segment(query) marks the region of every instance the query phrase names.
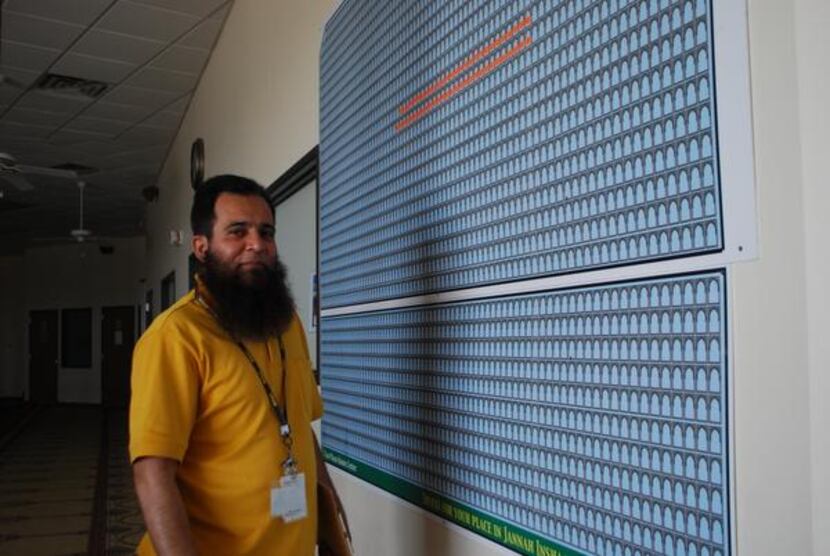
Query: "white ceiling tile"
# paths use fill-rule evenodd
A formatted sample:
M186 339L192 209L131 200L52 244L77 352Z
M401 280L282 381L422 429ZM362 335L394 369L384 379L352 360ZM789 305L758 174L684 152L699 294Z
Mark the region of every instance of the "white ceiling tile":
M72 52L140 65L149 61L165 47L165 43L127 35L99 30L91 30L73 46Z
M10 85L6 85L4 86L0 86L0 104L10 105L14 103L17 98L22 94L25 89L19 89ZM0 114L4 113L0 110Z
M65 129L62 129L51 136L49 140L51 144L60 145L65 145L70 146L74 144L95 140L105 140L109 138L109 135L100 133L96 133L85 131L77 131Z
M72 53L66 53L50 71L58 74L115 84L119 83L133 71L137 66L133 64L107 59Z
M17 157L19 163L37 166L51 167L71 162L75 162L75 155L68 149L58 146L45 143L46 147L41 147L37 153L28 155L24 158L22 155ZM20 153L15 149L15 156Z
M62 147L65 153L66 153L62 160L64 162L68 161L72 163L81 165L92 168L96 177L100 169L98 165L98 161L99 157L93 157L75 148L75 147L81 143L75 143L71 145ZM90 178L93 174L88 175Z
M86 158L79 156L80 160L96 161L94 165L100 168L102 157L106 157L123 152L124 147L106 137L106 140L96 140L86 141L72 145L73 150L84 154L91 158Z
M187 108L191 98L191 94L183 98L182 98L168 106L163 109L167 112L183 113Z
M163 162L163 158L167 151L167 144L160 146L154 146L136 149L134 146L131 150L118 153L109 157L107 161L117 162L122 172L129 172L138 167L157 166Z
M108 181L116 182L125 185L135 185L150 180L155 177L160 169L161 164L156 155L156 159L152 164L136 165L129 166L129 169L125 171L112 171L107 177ZM125 164L129 164L128 160Z
M91 185L88 200L90 225L104 236L116 229L115 223L99 231L97 222L126 220L125 211L141 212L143 204L138 192L143 186L154 182L190 99L189 91L194 87L227 13L227 5L221 0L0 0L5 18L2 30L4 67L0 71L30 86L46 71L118 83L99 100L52 91L23 91L0 85L0 151L20 152L37 165L51 165L73 162L103 169L98 176L89 179L106 194L100 204L107 216L95 219L96 205ZM58 189L45 184L38 199L53 205L55 212L42 212L43 232L62 224L60 235L77 223L77 189L70 188L66 195L57 195ZM206 17L205 23L187 39L191 44L171 43L193 30ZM62 203L71 219L65 226L59 221ZM137 86L120 85L135 76ZM19 227L28 225L22 220L14 224Z
M146 68L130 78L124 85L135 87L158 90L168 91L181 94L188 92L194 89L198 80L198 76L196 75L172 72L151 68Z
M224 20L217 18L211 18L206 20L176 43L181 45L209 50L211 49L222 26Z
M181 94L169 92L128 86L123 85L114 89L103 98L106 102L146 107L158 109L166 106L177 100Z
M12 12L5 12L2 23L2 37L6 40L22 43L40 47L64 50L84 31L84 27Z
M195 48L179 46L173 46L152 61L151 66L160 69L193 74L197 75L201 73L203 67L210 53L206 50Z
M227 3L220 9L216 10L216 12L211 15L211 19L217 19L221 21L224 21L233 4L233 0L232 0Z
M97 102L84 112L84 116L109 119L137 123L152 114L157 109L151 107L120 104L107 102Z
M17 104L20 107L67 114L73 114L80 111L93 100L81 97L67 97L39 91L30 91L25 94Z
M177 38L198 22L197 17L122 0L113 6L97 24L98 29L117 32L167 42Z
M165 144L170 141L175 133L175 130L143 126L137 126L132 128L118 138L122 144L141 146L150 146L154 145Z
M3 64L7 66L21 68L31 71L42 71L48 68L52 63L60 54L59 50L36 47L29 45L6 40L4 39L0 45L2 49L3 59Z
M31 124L45 126L59 126L67 120L67 115L63 114L17 107L14 107L4 115L2 121L23 124Z
M110 181L113 176L117 176L123 172L123 162L117 159L110 159L106 154L95 154L96 168L101 172L95 176L100 176L102 180ZM99 174L101 173L106 173L106 175Z
M134 2L181 12L203 18L208 16L219 7L228 2L228 0L132 0Z
M181 113L165 111L161 111L142 122L142 125L177 130L180 124L182 117Z
M112 2L112 0L6 0L3 9L7 12L13 12L38 16L52 19L58 21L86 26L93 22Z
M21 94L21 90L10 86L0 86L0 105L8 105L14 102Z
M6 152L13 149L7 149L9 144L14 143L14 156L22 156L22 153L37 152L45 143L42 139L24 138L12 137L5 135L0 135L0 152Z
M3 121L0 121L0 137L7 136L17 138L27 138L31 139L48 137L54 130L55 126L43 126L28 124L20 124Z
M24 69L8 67L0 65L0 73L10 78L19 84L21 88L25 90L35 82L42 74L42 72L25 70ZM15 89L11 86L6 86L2 88L14 91ZM23 91L17 88L17 95Z
M115 136L123 132L133 124L126 122L116 120L83 116L74 119L66 124L65 129L75 131L84 131L107 134L111 136Z

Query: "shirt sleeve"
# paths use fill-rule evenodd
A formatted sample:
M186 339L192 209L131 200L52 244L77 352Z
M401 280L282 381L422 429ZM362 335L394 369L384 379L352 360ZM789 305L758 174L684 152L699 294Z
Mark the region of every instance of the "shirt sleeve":
M187 449L190 433L195 421L198 404L199 380L197 361L193 351L187 344L181 334L163 322L161 327L150 329L138 343L134 352L131 379L131 394L129 428L130 432L129 450L131 462L142 457L163 457L182 461Z
M313 371L311 367L311 360L305 332L303 329L301 321L296 313L292 322L293 331L292 329L293 336L298 337L298 342L302 349L302 353L305 359L308 363L305 375L306 383L304 386L304 390L309 393L312 420L317 420L321 418L323 414L323 404L319 388L314 378Z

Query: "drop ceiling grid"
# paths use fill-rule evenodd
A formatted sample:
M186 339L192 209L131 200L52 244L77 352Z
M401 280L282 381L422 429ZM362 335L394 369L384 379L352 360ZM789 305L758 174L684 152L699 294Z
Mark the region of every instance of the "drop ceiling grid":
M85 28L48 19L33 3L8 2L4 7L4 61L9 44L30 53L41 53L34 58L22 59L21 63L41 69L49 58L53 72L113 83L113 87L101 98L101 102L120 98L122 87L131 87L131 99L149 105L153 110L141 110L141 104L123 103L123 110L111 105L104 119L113 121L109 127L119 131L109 133L115 136L126 131L122 123L137 125L185 97L194 87L209 54L208 49L191 46L180 46L176 42L186 39L203 24L214 26L213 20L225 15L221 12L201 21L195 16L168 8L179 3L179 9L201 14L208 8L215 10L224 4L225 0L176 3L159 0L152 2L120 0L111 4L95 16L92 27ZM74 131L88 131L90 126L86 121L77 126L74 119L87 116L86 112L95 106L96 102L81 103L44 97L42 93L30 92L6 103L5 115L17 105L43 112L71 113L70 117L54 127L54 133L64 128ZM74 29L74 35L64 31L65 50L59 55L53 50L40 48L46 43L54 45L47 37L55 36L55 28ZM135 63L140 59L135 48L120 49L125 41L145 47L144 63ZM32 24L23 32L10 32L15 21L43 22L40 26ZM32 124L41 125L49 117L31 112L33 119ZM31 83L41 74L29 71L25 82ZM10 35L15 38L28 40L28 45L5 40ZM26 9L34 11L37 15L25 13ZM146 34L152 31L155 35L148 39ZM161 42L160 37L167 37L167 42ZM23 14L12 11L22 8ZM169 124L162 127L170 130Z
M124 113L111 113L108 118L114 121L110 127L119 129L116 133L110 132L115 137L126 130L121 122L138 125L193 89L209 53L206 49L178 46L177 42L184 39L204 22L193 16L128 0L120 0L99 14L93 25L75 36L65 51L53 61L50 71L115 84L100 100L118 99L120 87L132 87L132 98L151 104L155 111L135 117L135 104L123 103L129 107ZM76 126L75 118L83 117L96 102L92 101L74 109L71 116L55 128L54 134L63 129L74 131L89 130L89 125ZM134 48L119 56L118 40L144 45L146 59L141 63L135 63L138 59ZM49 110L50 101L25 99L43 109ZM97 43L97 53L88 36L93 40L105 37L109 40ZM30 42L43 43L39 34L31 34ZM44 96L39 93L31 92L27 96ZM214 9L222 3L214 0ZM41 44L30 44L35 48ZM156 59L161 67L155 66Z
M136 215L142 211L137 188L153 184L233 0L85 0L79 3L62 0L6 0L3 6L2 72L30 87L45 71L111 83L104 95L96 100L61 97L33 91L11 94L6 87L0 88L0 151L10 151L21 163L51 166L72 161L103 170L89 179L108 183L100 206L122 213L131 207ZM69 197L49 195L49 203L66 210ZM6 222L16 214L32 213L34 209L5 212ZM52 189L74 189L73 184L51 184ZM83 10L67 9L69 5L83 4Z

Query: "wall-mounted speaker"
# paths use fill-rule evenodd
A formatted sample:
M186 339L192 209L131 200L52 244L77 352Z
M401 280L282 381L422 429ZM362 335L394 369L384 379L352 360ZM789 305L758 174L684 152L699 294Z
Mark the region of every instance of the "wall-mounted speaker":
M141 192L143 198L148 202L154 202L158 199L159 195L159 189L156 185L152 185L143 188Z

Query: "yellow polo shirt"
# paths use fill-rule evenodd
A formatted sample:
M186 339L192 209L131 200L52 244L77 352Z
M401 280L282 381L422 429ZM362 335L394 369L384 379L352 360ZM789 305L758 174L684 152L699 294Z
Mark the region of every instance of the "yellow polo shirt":
M287 398L287 411L294 444L294 454L305 477L308 517L288 524L270 515L270 488L282 474L281 464L287 453L279 436L278 425L259 380L245 355L191 292L159 316L136 344L133 358L129 448L131 461L147 456L171 458L180 461L177 478L198 552L213 555L314 555L317 531L315 449L310 423L322 416L322 402L312 374L304 331L296 315L282 338L286 352L286 394L284 398L281 360L278 342L245 342L281 404ZM137 548L140 555L156 554L147 534Z

